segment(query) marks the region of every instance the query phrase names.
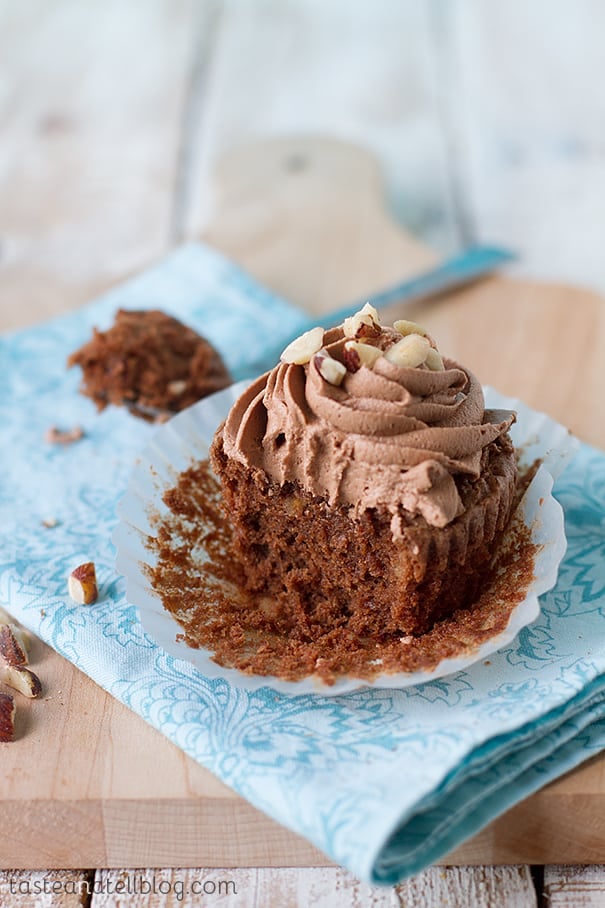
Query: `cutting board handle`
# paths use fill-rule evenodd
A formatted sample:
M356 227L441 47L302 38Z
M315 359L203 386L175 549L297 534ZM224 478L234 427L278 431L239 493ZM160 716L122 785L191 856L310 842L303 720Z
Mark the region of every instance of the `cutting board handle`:
M408 234L387 212L384 186L378 162L371 154L355 145L333 139L293 135L241 146L219 159L212 175L209 226L203 233L203 239L224 252L267 286L313 313L325 312L398 282L435 262L436 254Z

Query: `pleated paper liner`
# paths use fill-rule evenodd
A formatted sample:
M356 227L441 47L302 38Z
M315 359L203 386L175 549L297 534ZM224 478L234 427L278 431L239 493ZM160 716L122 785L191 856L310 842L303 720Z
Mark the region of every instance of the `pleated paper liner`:
M197 462L206 459L214 433L248 383L241 382L200 402L161 426L134 466L127 491L119 506L119 522L113 537L117 550L117 569L127 578L127 599L138 607L143 627L149 636L171 655L190 662L207 678L224 678L232 685L250 690L267 687L286 694L306 694L339 695L362 687L399 688L425 683L469 667L511 643L522 629L539 616L539 596L555 586L559 567L566 550L563 510L552 494L553 482L576 451L578 443L563 426L515 399L506 398L489 388L485 389L486 407L515 410L518 418L511 431L524 470L540 459L541 465L523 497L511 528L521 522L529 531L531 542L536 548L531 579L520 602L500 605L505 611L505 627L501 620L498 632L479 642L472 641L452 619L448 651L455 654L442 659L436 654L433 664L418 670L379 673L370 680L349 675L338 676L332 684L324 683L315 673L297 681L290 681L270 675L252 675L216 664L209 649L193 649L182 640L183 628L165 608L150 579L151 572L157 563L157 550L148 543L158 532L158 525L169 511L161 498L165 491L175 486L181 473ZM505 537L502 541L503 551L513 545L515 540ZM186 611L188 604L184 595L182 607Z

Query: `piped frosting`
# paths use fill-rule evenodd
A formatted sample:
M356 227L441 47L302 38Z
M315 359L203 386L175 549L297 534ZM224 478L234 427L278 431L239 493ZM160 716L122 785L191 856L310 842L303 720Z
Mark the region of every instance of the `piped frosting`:
M450 359L432 355L432 362L440 362L442 366L430 368L426 361L414 367L398 364L399 356L385 356L402 340L402 333L386 326L369 334L362 328L355 341L375 346L381 353L367 366L346 352L351 349L350 325L348 337L342 327L325 332L321 352L312 354L306 363L282 362L254 382L234 405L223 428L224 453L254 469L262 470L277 484L292 482L332 503L352 507L354 516L370 508L386 508L391 513L393 537L402 534L402 510L421 515L431 526L444 527L464 511L456 480L461 477L480 477L483 450L507 431L516 416L508 411L485 410L482 387L471 372ZM348 368L339 385L325 379L322 366L327 355ZM429 338L431 351L435 343Z

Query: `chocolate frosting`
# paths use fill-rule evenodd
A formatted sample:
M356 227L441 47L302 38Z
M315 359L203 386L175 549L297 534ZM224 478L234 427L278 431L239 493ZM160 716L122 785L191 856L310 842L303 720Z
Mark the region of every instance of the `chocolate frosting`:
M369 508L386 507L392 515L391 528L395 539L402 534L401 507L412 514L421 514L430 526L444 527L464 511L455 476L480 477L483 449L507 431L515 417L512 412L485 410L482 388L471 372L450 359L444 359L445 371L432 371L425 365L415 368L397 366L381 356L370 369L367 365L347 374L339 387L324 380L313 364L299 365L281 363L253 383L236 402L225 423L223 434L224 453L253 469L263 470L275 483L296 482L312 494L325 497L330 503L353 506L355 515ZM343 361L345 338L340 328L325 333L324 346L335 359ZM384 351L402 336L386 327L373 342Z

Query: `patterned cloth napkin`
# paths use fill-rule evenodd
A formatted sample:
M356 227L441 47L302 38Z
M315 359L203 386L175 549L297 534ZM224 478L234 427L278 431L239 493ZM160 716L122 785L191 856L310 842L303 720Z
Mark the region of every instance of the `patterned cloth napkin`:
M165 262L84 309L41 326L0 338L0 602L41 638L260 809L307 838L362 879L389 885L435 861L517 801L605 747L605 455L584 445L554 488L564 508L569 546L556 588L542 598L542 616L505 649L462 673L400 691L364 689L342 697L284 696L265 688L252 693L232 688L224 680L207 680L188 664L167 655L142 632L135 607L126 602L124 580L116 574L111 536L116 520L116 505L125 489L133 461L156 429L115 407L98 416L91 403L78 394L79 370L65 371L66 356L89 337L92 326L108 327L117 308L162 308L194 326L218 347L237 379L283 336L284 342L307 326L307 317L259 286L218 254L198 245L179 250ZM66 594L66 578L74 565L94 559L100 583L100 600L90 608L74 605ZM50 423L67 428L80 423L87 437L68 447L46 445L42 439ZM53 530L40 525L49 516L60 522Z

